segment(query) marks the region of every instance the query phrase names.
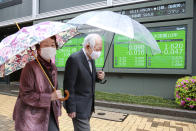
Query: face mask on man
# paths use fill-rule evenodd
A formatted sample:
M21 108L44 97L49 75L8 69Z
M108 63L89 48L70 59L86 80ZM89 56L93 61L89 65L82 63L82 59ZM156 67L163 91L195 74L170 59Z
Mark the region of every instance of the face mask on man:
M42 58L46 60L50 60L52 57L53 59L56 54L56 48L50 47L44 47L46 48L41 48L41 54L40 54Z
M92 60L93 58L94 60L99 58L101 54L101 51L94 51L93 49L93 51L90 56L91 56Z

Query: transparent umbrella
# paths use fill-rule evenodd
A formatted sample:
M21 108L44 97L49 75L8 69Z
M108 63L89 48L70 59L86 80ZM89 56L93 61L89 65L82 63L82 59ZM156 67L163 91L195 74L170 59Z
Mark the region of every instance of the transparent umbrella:
M143 25L136 21L125 15L121 15L121 14L110 11L94 11L92 12L88 12L80 15L68 21L67 23L74 25L75 25L78 27L78 31L82 33L86 33L92 31L91 29L95 27L101 29L128 37L135 40L143 43L151 48L153 54L161 53L161 51L156 41L148 29Z
M77 27L77 31L81 33L88 33L95 32L100 29L106 31L114 33L107 53L104 62L104 66L103 64L102 70L104 69L106 61L108 57L109 52L111 48L112 43L114 39L115 34L123 35L124 36L134 40L142 43L146 45L151 48L152 54L156 54L161 53L161 51L156 41L148 29L143 25L136 21L125 15L124 15L110 11L91 11L93 12L88 12L80 15L72 19L67 22L69 24L74 25ZM103 82L103 83L104 84L106 81Z

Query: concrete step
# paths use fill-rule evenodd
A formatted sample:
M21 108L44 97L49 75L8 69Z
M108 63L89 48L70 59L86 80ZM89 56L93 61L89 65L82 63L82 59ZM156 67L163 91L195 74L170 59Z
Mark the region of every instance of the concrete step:
M96 100L95 105L98 106L112 108L127 110L134 111L150 113L164 115L179 117L189 118L194 119L196 119L196 111L194 110L179 109L175 109L162 107L149 106L145 105L129 104L125 104L114 102L100 101Z

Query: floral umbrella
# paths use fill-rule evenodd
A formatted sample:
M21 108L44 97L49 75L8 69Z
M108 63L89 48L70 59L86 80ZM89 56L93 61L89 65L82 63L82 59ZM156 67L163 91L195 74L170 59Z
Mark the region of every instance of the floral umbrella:
M17 32L14 34L7 37L1 41L0 46L0 51L1 49L0 56L0 77L5 77L3 76L8 75L13 72L24 67L26 63L27 63L32 60L36 59L42 71L45 75L54 91L56 91L56 89L51 82L40 63L35 54L36 53L35 49L35 45L39 43L45 39L50 37L54 35L56 35L58 47L60 48L62 47L64 43L77 34L76 28L73 26L64 23L58 22L53 22L47 21L49 22L44 22L31 26L22 28ZM65 98L61 98L59 99L63 101L68 99L69 97L69 93L66 89L65 91L66 96ZM62 33L64 34L60 36L59 34Z
M1 41L0 46L0 51L1 49L0 56L0 77L5 77L3 76L8 75L15 71L20 69L24 67L26 63L30 61L35 59L33 55L33 51L36 55L36 52L34 46L41 41L54 35L56 35L58 47L61 48L64 44L68 40L77 34L76 28L73 26L69 25L65 23L58 22L54 22L46 21L48 22L43 22L32 26L24 27L14 34L7 37ZM64 34L60 36L60 33Z

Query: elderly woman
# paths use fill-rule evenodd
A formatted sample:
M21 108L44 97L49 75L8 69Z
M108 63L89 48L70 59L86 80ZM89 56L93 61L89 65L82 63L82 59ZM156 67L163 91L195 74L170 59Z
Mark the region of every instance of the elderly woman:
M13 115L13 119L15 120L15 130L18 131L58 131L59 129L58 118L61 114L61 104L60 100L57 100L61 97L61 93L58 89L55 93L51 87L47 79L36 60L26 63L26 65L22 71L20 82L20 88L19 95L16 102ZM55 57L57 44L56 43L56 38L57 37L53 36L49 38L44 40L40 44L36 45L38 55L38 59L49 78L55 87L57 87L57 70L55 65L51 62L51 58Z

